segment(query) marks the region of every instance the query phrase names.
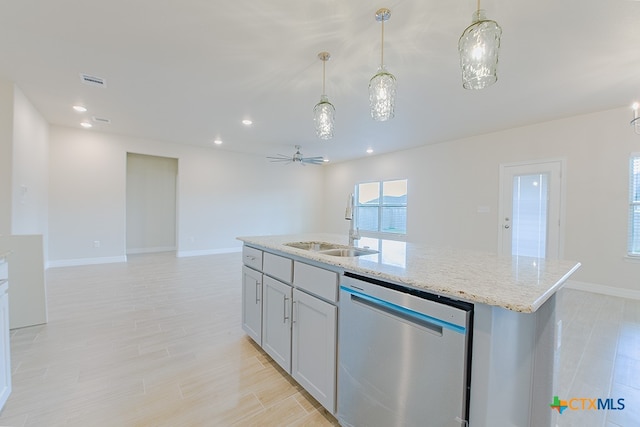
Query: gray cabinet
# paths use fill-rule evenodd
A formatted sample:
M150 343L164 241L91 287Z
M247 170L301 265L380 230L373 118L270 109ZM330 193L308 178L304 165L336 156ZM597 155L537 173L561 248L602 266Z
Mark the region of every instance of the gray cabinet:
M242 302L242 328L277 363L286 371L323 406L332 413L336 413L337 363L337 308L339 273L327 269L293 260L287 257L245 246L243 252Z
M263 311L262 334L262 347L286 372L291 372L291 316L292 294L292 287L265 275L263 277Z
M337 328L337 307L295 288L293 292L294 304L292 338L292 377L301 385L330 412L335 413L336 397L336 350Z
M242 272L242 328L257 344L262 345L262 273L243 265Z

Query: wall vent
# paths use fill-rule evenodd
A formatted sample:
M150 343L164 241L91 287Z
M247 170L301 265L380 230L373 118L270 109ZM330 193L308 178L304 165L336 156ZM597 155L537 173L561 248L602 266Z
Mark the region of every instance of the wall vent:
M102 78L82 73L81 72L80 77L83 83L93 86L97 87L101 87L105 88L107 85L106 86L106 81Z
M105 124L111 124L111 120L107 118L93 116L92 119L95 122Z

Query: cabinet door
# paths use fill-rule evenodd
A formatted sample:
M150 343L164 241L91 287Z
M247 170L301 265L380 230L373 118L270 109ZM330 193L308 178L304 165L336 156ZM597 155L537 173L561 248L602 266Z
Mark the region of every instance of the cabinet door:
M263 277L263 312L262 347L279 365L289 373L291 372L291 307L292 287L265 275Z
M254 341L260 345L262 344L262 274L243 265L242 288L242 299L243 303L242 310L242 328Z
M0 366L0 409L2 409L12 390L11 379L10 344L9 317L8 295L7 291L8 285L6 281L0 281Z
M336 399L336 373L337 307L299 290L294 288L293 339L292 376L317 400L331 413L335 413Z

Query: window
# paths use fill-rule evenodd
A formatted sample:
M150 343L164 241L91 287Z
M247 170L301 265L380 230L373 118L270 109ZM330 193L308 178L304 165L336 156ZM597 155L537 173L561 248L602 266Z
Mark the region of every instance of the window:
M640 256L640 154L631 157L630 166L630 187L629 226L629 237L628 254L634 256Z
M387 233L392 234L406 234L407 226L407 179L401 180L382 181L357 184L355 193L356 201L356 225L363 234Z

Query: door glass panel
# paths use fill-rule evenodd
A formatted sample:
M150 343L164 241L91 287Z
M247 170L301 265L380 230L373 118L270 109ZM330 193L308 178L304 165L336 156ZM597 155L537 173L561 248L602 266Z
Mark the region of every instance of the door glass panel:
M529 256L542 258L546 257L548 209L548 174L514 175L513 182L512 243L512 255Z

